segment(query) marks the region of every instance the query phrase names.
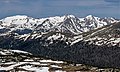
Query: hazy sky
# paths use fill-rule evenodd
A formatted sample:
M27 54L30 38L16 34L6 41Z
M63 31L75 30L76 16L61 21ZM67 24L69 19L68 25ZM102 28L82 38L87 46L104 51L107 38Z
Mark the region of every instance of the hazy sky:
M0 18L3 18L7 16L16 15L26 15L36 18L38 18L52 16L57 16L55 15L61 16L67 14L72 14L79 17L84 17L90 14L93 15L101 17L112 17L119 18L120 20L120 0L0 0Z

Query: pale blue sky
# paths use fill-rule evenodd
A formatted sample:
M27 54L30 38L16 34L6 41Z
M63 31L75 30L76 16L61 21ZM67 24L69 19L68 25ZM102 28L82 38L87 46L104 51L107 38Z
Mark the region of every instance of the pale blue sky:
M79 17L84 17L90 14L95 16L102 17L112 17L119 18L120 20L120 0L0 0L0 18L3 18L7 16L18 15L27 15L35 18L39 18L53 16L61 16L67 14L72 14Z

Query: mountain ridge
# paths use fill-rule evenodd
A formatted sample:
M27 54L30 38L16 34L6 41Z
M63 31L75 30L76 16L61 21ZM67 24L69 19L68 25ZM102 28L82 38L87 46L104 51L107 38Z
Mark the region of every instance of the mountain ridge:
M117 22L118 21L112 18L110 19L106 18L108 19L103 18L105 19L101 19L97 17L95 17L91 15L89 15L84 18L80 18L76 17L73 15L60 16L51 17L47 18L35 19L34 18L23 15L24 16L18 15L15 16L7 17L1 20L0 21L1 25L0 23L1 27L0 28L10 27L14 27L12 28L14 31L15 27L16 27L16 28L21 30L22 29L28 29L33 30L33 29L37 27L35 26L39 26L40 30L41 28L41 32L44 31L42 32L47 32L49 30L53 29L57 29L57 30L62 32L65 31L75 34L77 34L91 30L95 28L98 28L111 23Z
M61 40L66 41L67 39L67 42L65 43L72 45L82 40L84 40L85 37L83 37L84 35L84 33L90 32L91 31L98 30L103 27L115 24L120 22L120 20L117 20L113 18L101 18L90 15L89 15L84 18L79 18L73 15L69 15L59 16L52 17L39 19L34 19L34 18L23 15L21 16L22 15L17 15L15 16L7 17L3 19L0 20L0 25L1 25L0 29L1 37L3 34L3 36L5 35L14 34L13 38L14 36L17 39L23 39L25 41L29 39L33 39L40 38L45 39L51 42L49 44L53 43L54 40ZM82 34L83 32L83 35L80 34ZM88 38L87 36L86 38Z

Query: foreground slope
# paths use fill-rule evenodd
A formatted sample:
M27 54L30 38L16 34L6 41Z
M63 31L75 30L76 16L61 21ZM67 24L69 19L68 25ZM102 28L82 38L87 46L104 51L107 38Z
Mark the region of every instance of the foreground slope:
M52 72L50 71L55 72L69 72L67 71L72 72L78 71L87 72L85 71L89 72L88 71L92 72L113 71L119 71L119 69L107 68L103 69L96 67L94 67L82 64L76 64L68 62L61 61L57 61L49 59L46 59L41 57L37 57L33 55L30 53L18 50L12 50L0 49L0 71L5 72L5 71L10 72L19 72L17 71L22 72Z

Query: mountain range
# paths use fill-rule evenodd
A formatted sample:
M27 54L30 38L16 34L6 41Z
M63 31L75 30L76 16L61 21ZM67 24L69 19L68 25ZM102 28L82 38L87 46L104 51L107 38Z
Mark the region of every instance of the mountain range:
M28 30L36 31L40 30L38 31L45 33L53 31L66 33L70 33L75 35L78 34L85 32L89 32L88 31L96 29L106 25L108 25L112 23L114 23L120 21L113 18L100 18L90 15L89 15L84 18L79 18L73 15L69 15L61 16L60 18L60 16L45 18L37 19L30 17L22 15L17 15L15 16L7 17L3 19L0 20L0 29L5 29L3 28L9 29L9 32ZM29 32L23 33L24 34L28 33L31 31L27 31ZM18 32L18 34L22 34L20 33Z
M91 65L95 66L104 67L120 67L120 61L119 63L120 54L119 56L120 50L120 21L119 19L111 18L101 18L90 15L89 15L84 18L80 18L73 15L68 15L51 17L38 19L23 15L17 15L15 16L7 17L0 20L0 48L9 49L14 49L26 51L32 53L37 56L42 56L47 57L58 60L63 60L72 61L76 63L82 63Z

